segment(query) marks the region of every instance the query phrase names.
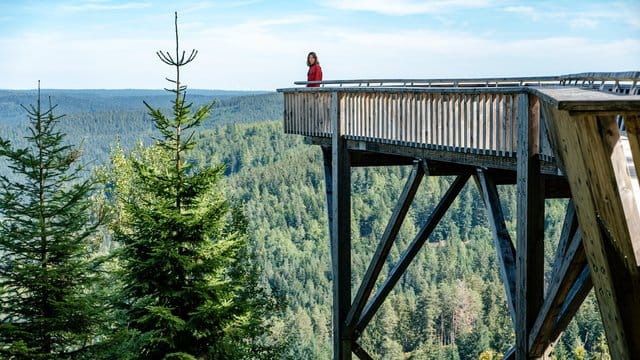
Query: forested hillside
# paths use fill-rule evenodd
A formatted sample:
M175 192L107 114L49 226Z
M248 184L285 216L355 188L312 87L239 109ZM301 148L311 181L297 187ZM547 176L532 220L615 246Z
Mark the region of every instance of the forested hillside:
M152 106L169 109L172 98L165 91L147 90L43 90L44 102L50 97L53 104L57 104L56 112L65 116L60 125L70 141L81 146L84 160L96 164L103 163L116 139L126 149L130 149L139 140L150 143L153 125L143 104L144 100ZM228 124L254 122L277 119L282 114L282 97L274 93L229 91L189 90L189 98L196 107L215 99L217 101L212 111L210 120L204 124L202 128L210 128ZM15 140L17 145L21 145L26 131L26 119L24 111L20 106L31 103L35 95L35 91L16 91L0 90L0 135Z
M193 161L202 166L212 163L227 164L227 189L244 203L259 261L264 270L264 280L286 297L287 309L277 330L288 339L290 358L331 358L331 278L322 161L319 148L303 144L301 137L284 135L279 121L267 123L227 126L202 133ZM514 340L486 215L474 183L470 181L364 334L363 346L376 358L447 359L477 359L481 353L497 356L511 348ZM354 280L358 283L369 262L410 169L406 168L372 168L353 170L353 254ZM605 353L605 340L594 298L590 296L556 348L556 358L580 358L582 351L595 358ZM396 261L447 189L452 178L429 178L422 184L390 259ZM565 201L548 200L546 217L547 263L551 260L563 221ZM515 193L513 187L502 187L501 194L509 228L514 238Z
M278 94L265 94L221 97L203 131L196 135L197 146L188 157L197 169L225 163L226 170L223 182L227 192L241 203L249 223L250 240L263 275L262 282L284 302L285 312L274 319L273 335L286 341L285 357L293 359L329 359L331 354L331 278L322 161L319 147L304 145L301 137L284 135L280 121L268 121L281 118L282 100ZM513 346L514 338L485 212L474 183L470 181L364 334L362 344L375 358L396 359L476 359L483 353L485 359L496 358ZM141 104L142 98L149 99L149 94L141 94L140 98L117 101L100 98L81 106L66 104L69 94L53 99L67 115L61 122L62 130L68 133L70 141L83 144L84 157L95 165L101 164L118 139L126 150L140 139L148 143L153 135L151 123ZM354 281L358 284L389 218L409 171L406 167L356 169L353 174L353 255ZM554 350L557 358L603 358L606 349L604 335L594 297L590 295ZM447 189L451 178L428 178L423 183L391 254L391 262L396 261ZM24 114L16 104L31 102L12 93L9 100L5 93L0 93L0 131L4 137L20 142L25 130L19 125ZM547 262L551 260L563 221L565 201L548 201L545 221ZM515 196L513 187L501 187L501 193L508 227L514 237ZM217 96L206 94L194 97L196 103L206 102Z

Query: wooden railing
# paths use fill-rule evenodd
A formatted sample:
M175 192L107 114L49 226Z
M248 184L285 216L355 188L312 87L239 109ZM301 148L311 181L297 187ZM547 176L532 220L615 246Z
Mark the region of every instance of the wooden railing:
M516 88L451 89L335 88L324 88L316 90L304 89L284 90L284 129L286 133L317 137L331 137L331 113L336 110L344 129L343 134L348 139L451 151L509 157L515 156L517 145L517 130L518 96L524 93ZM545 133L541 132L544 137L540 142L543 155L552 156ZM331 109L331 95L336 93L338 109Z

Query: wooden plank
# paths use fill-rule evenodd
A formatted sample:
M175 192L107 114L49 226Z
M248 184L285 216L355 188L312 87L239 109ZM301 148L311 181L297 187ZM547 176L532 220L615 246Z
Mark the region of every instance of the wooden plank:
M374 254L350 309L346 319L347 326L351 332L355 331L356 322L359 318L387 259L389 253L400 229L421 182L424 175L424 171L422 165L416 161L406 183L380 241ZM354 334L353 338L357 338L358 334Z
M377 153L373 152L356 150L350 150L350 163L351 167L368 167L391 166L403 166L412 165L416 158L392 154Z
M591 279L589 266L585 265L582 271L569 291L561 307L556 320L556 324L551 334L551 338L557 339L567 327L586 298L593 287L593 284Z
M438 145L437 150L444 150L443 144L445 143L444 138L444 101L443 97L440 93L437 98L437 106L438 112L436 115L436 121L438 125Z
M571 233L570 230L561 235L570 234L571 239L561 238L558 250L562 255L556 256L556 261L553 266L551 279L548 286L546 297L529 336L529 356L534 357L542 357L549 346L555 341L557 336L564 330L586 296L591 287L591 281L585 282L584 270L588 272L587 261L579 229ZM575 284L579 284L576 289L586 288L581 291L571 292ZM566 322L558 322L561 312ZM565 301L570 299L571 307L565 306ZM569 229L573 228L574 224L568 224ZM574 218L573 223L577 223Z
M475 139L473 149L474 147L474 153L480 153L479 150L480 148L482 132L481 131L481 95L475 95L475 118L474 116Z
M505 290L509 312L511 316L512 323L515 324L516 311L515 307L516 267L516 252L512 240L506 227L499 196L496 185L492 177L483 170L478 169L476 177L479 184L479 190L484 201L492 232L494 243L497 253L501 277Z
M640 184L640 115L632 114L625 114L624 117L626 130L629 142L630 149L632 154L633 163L635 168L636 175L636 179ZM637 260L640 257L636 251Z
M489 149L492 151L489 153L493 153L496 148L496 132L497 128L496 123L496 95L489 95L489 101L490 105L489 108Z
M589 113L571 113L557 109L553 104L544 102L544 110L552 146L558 153L558 159L569 181L583 238L583 243L591 271L591 275L612 357L616 359L633 359L640 351L640 275L634 253L634 245L640 233L630 233L630 227L639 223L624 204L624 188L620 187L620 178L625 174L620 172L622 159L618 148L619 134L614 115L604 117Z
M539 148L537 143L539 115L539 106L536 98L529 98L526 94L518 95L518 143L517 188L517 250L516 267L517 271L516 284L516 359L529 359L528 352L529 333L534 324L543 301L544 283L544 181L540 173L540 164L537 158Z
M516 358L516 349L517 348L513 347L505 353L502 359L503 360L515 360Z
M466 173L457 177L427 220L425 224L402 255L400 259L373 297L366 306L355 327L355 332L361 332L368 324L381 305L422 247L430 235L444 215L468 180L470 173Z
M353 342L352 346L353 350L353 353L361 360L373 360L373 359L357 342Z
M333 327L334 359L351 359L351 338L345 322L351 303L351 207L350 191L351 193L350 159L344 136L345 127L340 116L338 93L332 93L332 102L332 209L331 246L333 281Z
M501 119L502 125L501 134L501 150L502 148L501 156L507 156L509 151L508 146L508 126L509 122L508 113L508 97L502 94L501 105L502 103L501 114Z
M534 94L542 98L550 105L560 110L573 111L601 111L624 112L640 112L640 95L631 95L621 96L617 94L574 87L546 88L539 87L530 89Z

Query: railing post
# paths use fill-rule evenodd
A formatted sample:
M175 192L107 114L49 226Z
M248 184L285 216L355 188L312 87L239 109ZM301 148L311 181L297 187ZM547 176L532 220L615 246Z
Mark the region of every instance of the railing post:
M350 175L350 158L344 134L345 125L340 116L340 104L337 92L333 92L331 96L332 149L331 157L332 175L331 223L331 244L333 283L333 329L334 359L338 360L351 359L352 353L350 333L347 329L346 320L351 303L351 229L350 192L351 188Z
M534 324L543 301L544 281L544 186L543 179L540 173L539 150L539 116L540 110L538 98L525 94L519 94L518 99L518 120L517 195L517 235L516 258L516 359L521 360L530 359L528 349L529 334Z

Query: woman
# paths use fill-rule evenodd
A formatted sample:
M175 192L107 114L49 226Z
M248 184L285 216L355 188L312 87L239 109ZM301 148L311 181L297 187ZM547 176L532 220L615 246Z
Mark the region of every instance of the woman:
M307 59L307 65L309 66L309 70L307 76L307 81L322 81L322 70L318 61L317 56L315 52L309 52ZM307 87L319 87L321 84L307 84Z

